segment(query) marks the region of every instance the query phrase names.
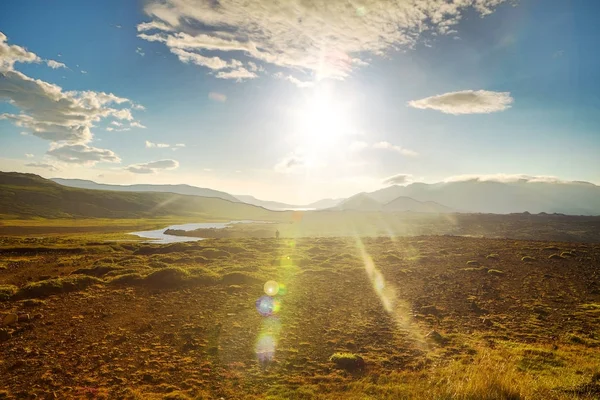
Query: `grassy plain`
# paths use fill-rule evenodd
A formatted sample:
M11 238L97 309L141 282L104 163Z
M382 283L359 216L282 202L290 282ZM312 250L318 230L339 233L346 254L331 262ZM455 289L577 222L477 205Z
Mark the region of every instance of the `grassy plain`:
M443 236L367 237L226 238L162 245L131 242L107 242L79 235L50 235L42 238L3 236L0 246L0 313L3 318L20 317L19 321L0 327L0 398L15 398L242 399L592 399L600 397L600 244ZM285 286L277 296L279 311L268 318L258 313L255 305L267 280L275 280Z

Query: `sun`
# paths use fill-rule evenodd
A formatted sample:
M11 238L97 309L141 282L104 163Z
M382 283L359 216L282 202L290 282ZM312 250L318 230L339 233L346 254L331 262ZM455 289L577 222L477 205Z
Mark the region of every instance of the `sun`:
M330 93L324 92L317 92L315 95L307 99L307 103L303 108L299 115L298 128L298 136L300 140L300 145L307 151L311 153L318 153L330 151L337 146L350 131L350 117L344 108L343 103L333 97Z

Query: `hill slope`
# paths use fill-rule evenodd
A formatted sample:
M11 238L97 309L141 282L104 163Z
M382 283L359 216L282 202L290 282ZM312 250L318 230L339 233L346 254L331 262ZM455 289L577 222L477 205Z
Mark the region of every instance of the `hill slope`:
M600 187L590 183L582 182L534 182L525 180L514 182L505 182L471 180L456 182L444 182L432 184L416 183L405 186L392 186L367 194L372 198L383 203L390 201L403 195L422 202L431 201L437 202L462 212L487 213L496 213L500 214L528 212L533 213L561 213L575 215L600 215Z
M148 193L93 190L66 187L32 174L0 172L0 218L32 218L36 217L53 218L145 218L165 216L203 216L217 218L248 219L262 219L269 220L285 218L285 213L279 213L243 203L236 203L213 197L188 196L170 193Z
M162 192L205 197L214 197L238 203L238 199L228 193L207 188L203 188L182 184L170 185L137 184L131 185L116 185L100 184L90 180L70 179L54 178L50 180L64 186L86 189L118 191L137 192Z
M450 213L455 211L450 208L436 202L430 201L423 202L415 200L409 197L401 196L382 206L384 211L395 212L405 211L433 213Z

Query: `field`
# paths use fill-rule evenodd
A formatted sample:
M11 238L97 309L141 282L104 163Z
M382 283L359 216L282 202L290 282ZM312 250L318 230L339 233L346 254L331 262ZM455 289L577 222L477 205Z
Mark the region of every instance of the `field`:
M219 238L190 243L163 245L85 239L85 235L52 235L42 239L4 236L0 248L0 312L8 324L0 328L0 398L240 399L592 399L600 397L600 244L442 236L374 237ZM264 295L263 286L270 279L280 283L276 303L258 304L264 316L257 311L257 300Z

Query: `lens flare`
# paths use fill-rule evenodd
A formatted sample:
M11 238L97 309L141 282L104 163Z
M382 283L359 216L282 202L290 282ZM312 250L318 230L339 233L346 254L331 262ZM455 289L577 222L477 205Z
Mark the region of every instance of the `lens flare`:
M258 312L263 316L270 316L280 311L281 307L281 303L279 300L267 295L263 295L257 300L255 304Z
M287 294L287 288L285 284L281 284L280 282L279 286L278 295L282 296L286 294Z
M264 319L261 325L261 329L255 345L255 353L260 363L266 363L272 361L275 355L278 340L281 328L281 324L278 318L273 316Z
M275 338L271 335L267 334L261 334L258 338L256 345L255 350L258 360L262 363L267 362L272 360L275 354L276 342Z
M268 281L264 284L264 292L269 296L275 296L279 291L279 285L276 281L272 280Z

